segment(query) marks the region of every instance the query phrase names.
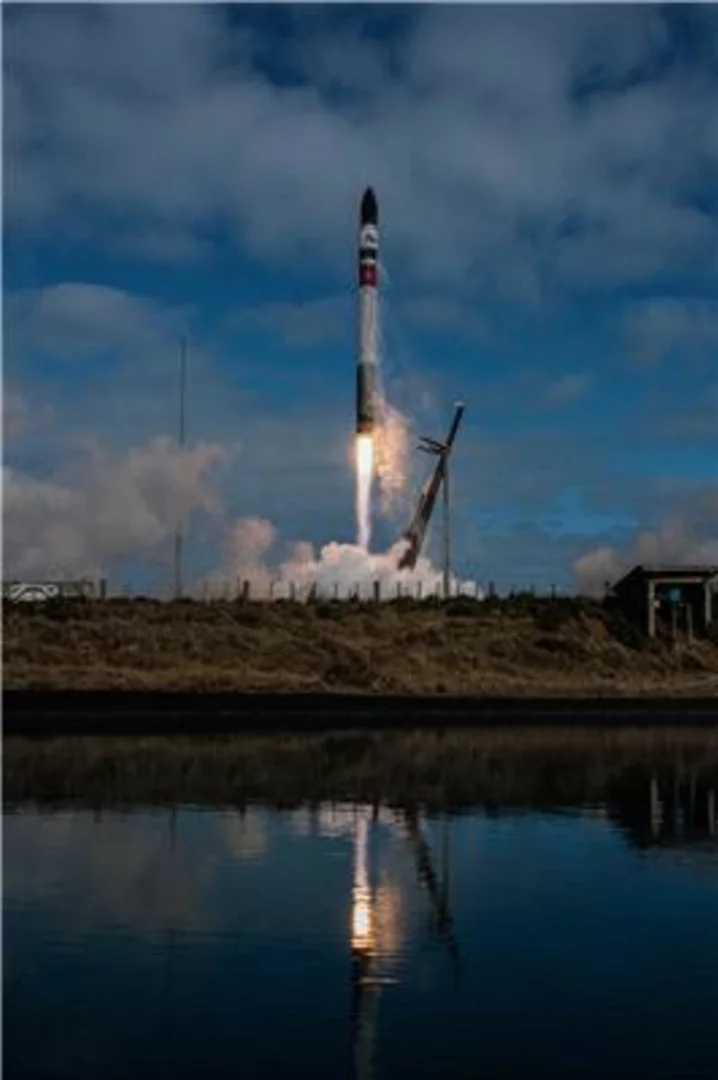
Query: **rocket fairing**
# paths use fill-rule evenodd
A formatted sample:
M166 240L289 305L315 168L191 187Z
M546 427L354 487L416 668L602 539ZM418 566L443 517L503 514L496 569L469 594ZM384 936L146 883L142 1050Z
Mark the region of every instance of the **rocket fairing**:
M356 415L356 434L372 434L378 421L377 392L377 300L378 270L378 204L373 188L365 189L360 206L358 248L358 341Z

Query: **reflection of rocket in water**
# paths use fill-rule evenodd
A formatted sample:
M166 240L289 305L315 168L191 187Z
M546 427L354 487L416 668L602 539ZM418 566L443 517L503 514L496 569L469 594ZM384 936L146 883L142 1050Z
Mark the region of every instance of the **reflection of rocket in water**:
M354 1054L354 1075L357 1080L368 1080L372 1075L372 1059L375 1037L376 1017L380 985L374 971L376 955L376 937L375 912L369 879L368 863L369 823L366 817L360 817L356 822L355 838L351 936L352 952L352 1038Z
M416 862L417 874L429 897L432 911L432 927L438 938L445 944L454 966L455 977L458 977L460 957L458 943L455 936L449 902L449 838L448 823L445 819L442 857L443 867L441 882L435 872L428 842L421 828L418 811L414 808L408 808L404 815L404 822Z
M354 855L351 930L352 962L351 973L352 995L352 1041L354 1057L354 1080L370 1080L373 1074L373 1058L379 998L382 985L394 980L387 979L386 962L396 958L399 946L401 906L397 889L386 885L374 890L370 879L369 866L371 823L369 816L359 811L354 824ZM398 834L409 839L419 880L426 890L432 907L434 933L445 944L457 970L459 954L449 907L448 886L448 822L445 830L443 882L438 879L433 867L430 847L422 831L418 813L412 809L394 814L391 824L398 827Z
M365 189L360 206L358 253L359 258L358 277L358 335L356 421L356 435L373 434L378 420L377 334L378 238L378 203L372 187Z

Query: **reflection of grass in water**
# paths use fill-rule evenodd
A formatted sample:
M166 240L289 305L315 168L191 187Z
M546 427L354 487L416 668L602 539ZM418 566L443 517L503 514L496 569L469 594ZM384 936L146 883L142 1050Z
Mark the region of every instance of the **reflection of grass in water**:
M180 737L116 738L77 737L41 740L7 737L4 743L4 796L6 802L76 800L98 806L116 803L157 803L238 804L255 799L288 805L331 799L381 800L397 804L420 803L436 807L484 802L566 805L597 800L628 771L687 770L698 780L718 779L718 730L704 729L534 729L503 731L341 732L301 736L246 736L209 739Z
M700 694L715 691L718 674L718 649L708 641L675 650L647 640L616 613L594 601L566 598L540 599L526 595L509 600L492 599L483 603L457 598L447 604L401 600L379 606L365 603L162 603L134 600L102 603L10 606L4 612L4 678L6 687L280 691L353 691L367 693L583 694L602 693Z

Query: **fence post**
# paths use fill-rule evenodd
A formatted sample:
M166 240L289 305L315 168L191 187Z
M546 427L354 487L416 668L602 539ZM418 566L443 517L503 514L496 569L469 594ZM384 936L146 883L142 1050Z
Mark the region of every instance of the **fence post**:
M380 580L376 579L373 583L373 598L375 603L380 603L381 585Z
M99 582L99 596L100 600L105 601L107 598L107 578L101 578Z
M296 585L293 580L290 584L289 597L292 602L296 602Z

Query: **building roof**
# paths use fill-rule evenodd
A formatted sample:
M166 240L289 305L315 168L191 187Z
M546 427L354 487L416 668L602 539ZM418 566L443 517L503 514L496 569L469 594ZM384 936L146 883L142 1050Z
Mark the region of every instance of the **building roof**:
M648 566L637 565L615 583L614 588L619 587L629 580L643 579L641 580L671 579L679 582L697 578L704 582L718 577L718 566L694 565L695 566L685 565L680 566L672 565L652 565Z

